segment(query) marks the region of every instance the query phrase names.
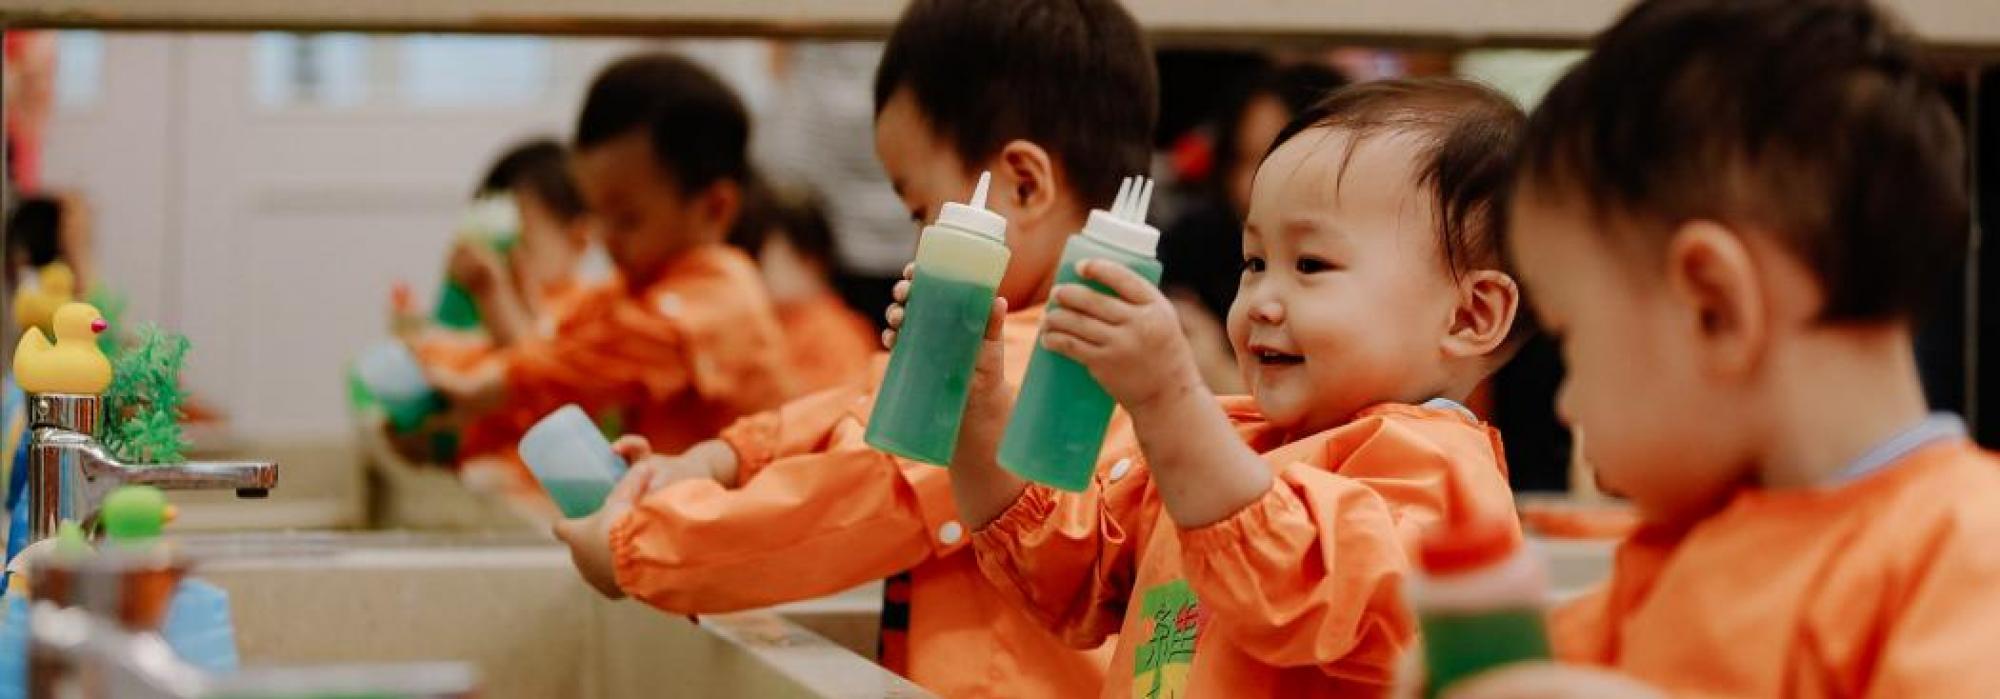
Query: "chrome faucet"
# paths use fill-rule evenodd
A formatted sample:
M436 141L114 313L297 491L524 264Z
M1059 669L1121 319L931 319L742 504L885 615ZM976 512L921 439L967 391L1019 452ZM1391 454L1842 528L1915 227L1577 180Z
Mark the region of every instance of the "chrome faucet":
M85 522L95 517L105 496L122 484L146 484L169 490L234 489L239 498L263 498L277 485L278 466L271 462L193 462L169 465L122 464L98 439L102 416L99 396L79 394L29 394L28 544L53 536L63 519Z

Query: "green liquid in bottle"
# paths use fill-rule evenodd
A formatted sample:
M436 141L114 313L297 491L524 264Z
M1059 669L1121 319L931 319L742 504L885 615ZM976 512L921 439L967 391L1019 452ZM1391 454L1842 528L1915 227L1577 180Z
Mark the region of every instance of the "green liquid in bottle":
M1543 612L1533 609L1518 609L1468 613L1424 613L1420 619L1428 676L1425 697L1435 697L1454 683L1493 668L1516 662L1549 658L1551 654L1543 623Z
M1115 403L1083 365L1037 344L998 453L998 462L1017 475L1038 483L1073 492L1083 491L1091 481ZM1117 250L1079 235L1066 246L1056 284L1085 283L1076 271L1077 262L1090 258L1110 260L1127 266L1157 284L1163 269L1158 261ZM1098 284L1088 284L1101 293L1112 293Z
M909 307L878 394L865 437L870 446L907 458L938 465L949 464L957 440L973 372L995 294L995 287L928 273L920 263L911 285Z
M602 505L616 484L610 479L552 479L539 481L543 487L565 517L576 518L587 516L596 512Z

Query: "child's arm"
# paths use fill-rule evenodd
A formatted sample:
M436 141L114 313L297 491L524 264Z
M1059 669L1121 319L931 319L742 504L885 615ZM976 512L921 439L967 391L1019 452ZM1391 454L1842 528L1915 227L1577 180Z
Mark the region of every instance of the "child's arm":
M558 525L582 574L608 595L629 594L654 606L678 613L721 613L822 596L908 570L934 555L947 555L966 545L961 528L956 539L942 536L952 519L947 472L930 465L906 464L859 443L858 428L853 439L819 454L776 460L757 477L732 490L706 477L673 482L649 494L640 485L627 492L623 507L608 506L595 516Z
M992 306L968 398L949 479L961 523L970 531L979 568L1001 594L1075 647L1094 647L1119 629L1138 552L1156 514L1145 509L1148 480L1142 468L1127 465L1126 476L1095 484L1085 493L1069 494L1031 485L999 466L994 456L1011 412L1013 388L1004 377L1005 345L1002 335L1007 302L997 298ZM905 268L905 280L895 287L883 344L893 346L908 296L913 268Z
M1116 297L1068 284L1053 291L1056 304L1045 321L1044 345L1081 363L1131 415L1141 445L1152 467L1155 484L1170 516L1182 528L1202 527L1230 517L1260 499L1272 486L1272 468L1245 444L1201 379L1171 303L1154 286L1135 273L1116 264L1087 260L1080 263L1079 274L1114 290Z

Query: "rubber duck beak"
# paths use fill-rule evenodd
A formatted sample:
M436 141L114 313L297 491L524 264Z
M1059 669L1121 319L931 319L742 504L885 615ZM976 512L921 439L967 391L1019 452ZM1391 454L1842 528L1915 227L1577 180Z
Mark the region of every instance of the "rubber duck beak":
M91 329L94 334L99 334L105 331L108 327L108 321L102 318L98 318L92 322Z

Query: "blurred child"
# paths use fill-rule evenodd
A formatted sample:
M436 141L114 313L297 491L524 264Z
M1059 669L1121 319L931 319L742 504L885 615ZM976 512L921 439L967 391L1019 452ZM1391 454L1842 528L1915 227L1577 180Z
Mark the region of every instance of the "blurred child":
M1746 696L1991 697L2000 686L2000 594L2000 461L1969 442L1956 416L1928 413L1913 354L1912 325L1964 254L1969 221L1963 137L1912 39L1878 8L1857 0L1653 0L1639 3L1596 40L1594 52L1556 84L1530 122L1513 199L1508 247L1533 290L1537 315L1560 341L1568 372L1558 400L1563 418L1590 436L1586 448L1603 487L1633 500L1645 523L1619 547L1609 583L1555 613L1551 631L1558 658L1578 665L1527 665L1472 682L1461 696Z
M659 608L682 613L729 611L821 596L887 577L881 661L940 696L1069 697L1094 694L1102 682L1102 658L1071 648L991 592L966 549L969 534L950 498L949 471L871 450L861 440L884 363L877 361L868 381L816 394L734 424L715 440L671 458L644 459L599 515L561 525L581 573L609 595L631 594ZM1157 111L1157 81L1150 52L1134 19L1113 0L916 0L905 10L889 40L874 83L876 151L915 224L929 223L944 202L966 200L981 170L993 173L990 206L1009 220L1006 241L1013 255L998 292L1019 310L1004 320L1010 382L1021 377L1063 245L1082 225L1090 207L1108 207L1122 177L1146 168ZM693 477L649 492L646 477Z
M552 336L525 336L473 372L437 372L433 383L462 409L480 410L515 434L555 408L574 401L600 420L613 415L629 430L667 448L682 448L712 436L736 417L775 405L786 395L780 330L751 259L722 242L739 215L749 123L739 99L710 73L683 58L652 53L620 60L600 73L588 91L577 127L572 173L599 226L619 278L581 293L559 320Z
M567 153L559 143L545 139L535 139L512 146L489 170L474 193L475 200L505 195L518 212L519 228L516 241L504 254L476 241L461 240L453 244L446 275L469 291L479 310L483 334L473 335L433 327L413 343L421 361L463 371L492 356L494 350L553 327L560 310L579 293L575 269L589 242L590 222L581 194L569 174Z
M830 284L838 255L837 242L818 196L809 192L768 185L753 186L747 213L731 236L730 243L756 258L785 334L787 363L798 391L810 393L864 379L878 347L875 325L846 305Z
M953 465L953 486L982 570L998 589L1075 644L1119 636L1102 697L1223 697L1374 696L1384 692L1417 630L1401 589L1420 530L1458 522L1485 521L1519 536L1498 435L1457 404L1510 353L1518 289L1499 267L1497 204L1523 115L1504 95L1456 79L1366 83L1337 92L1287 125L1256 174L1243 236L1243 271L1227 327L1251 398L1219 400L1205 388L1171 305L1160 291L1121 264L1086 259L1078 271L1115 294L1070 284L1055 289L1041 344L1083 364L1130 415L1139 445L1080 494L1024 483L993 461L1013 397L994 373L1002 346L988 342Z
M531 336L549 334L563 309L578 298L577 266L589 243L590 221L581 194L569 173L567 151L549 139L532 139L511 147L491 166L474 192L474 201L503 196L516 213L519 226L512 246L503 253L480 241L462 237L451 248L446 276L467 290L479 314L479 332L468 332L439 325L399 300L394 326L407 337L414 356L432 373L477 371L482 363L499 361L499 350ZM412 461L457 463L467 456L476 464L482 456L496 455L508 460L520 427L491 421L475 422L462 437L438 437L459 434L458 416L442 412L416 430L387 429L391 445Z

